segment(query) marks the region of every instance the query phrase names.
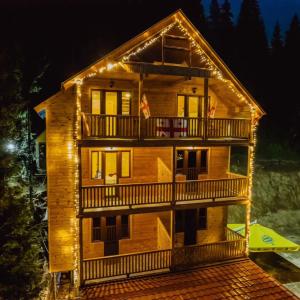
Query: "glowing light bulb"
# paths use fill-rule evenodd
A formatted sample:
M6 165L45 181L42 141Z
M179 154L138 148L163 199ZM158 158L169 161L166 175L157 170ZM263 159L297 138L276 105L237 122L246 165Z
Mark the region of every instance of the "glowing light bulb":
M8 144L7 142L6 148L8 151L13 152L15 151L16 147L14 143L10 142Z

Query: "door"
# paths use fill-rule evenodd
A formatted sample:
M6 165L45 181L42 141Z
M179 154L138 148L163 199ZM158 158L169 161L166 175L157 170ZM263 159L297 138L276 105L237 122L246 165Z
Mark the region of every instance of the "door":
M106 125L106 136L116 136L117 132L117 123L118 103L118 92L106 91L105 94L105 105Z
M185 210L185 216L184 235L184 245L186 246L191 245L195 245L197 240L196 238L197 232L197 209L192 209L188 210Z
M108 185L106 188L106 197L110 197L110 201L115 201L116 199L115 198L117 195L116 191L116 187L112 186L109 186L110 185L114 185L118 183L118 179L117 160L117 152L104 152L105 158L105 163L104 167L105 167L104 175L105 181L105 185Z
M104 246L104 255L106 256L113 255L117 255L119 251L119 245L117 235L116 216L108 216L110 217L106 217L105 237Z
M199 97L193 96L189 96L188 99L188 107L187 111L189 119L189 122L188 131L189 136L198 136L198 132L199 124L198 126L199 108Z

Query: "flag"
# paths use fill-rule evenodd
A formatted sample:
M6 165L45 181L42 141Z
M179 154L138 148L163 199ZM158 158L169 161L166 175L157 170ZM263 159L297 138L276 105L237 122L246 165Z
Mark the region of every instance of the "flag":
M141 109L144 115L145 119L148 119L150 116L150 110L149 106L145 93L144 93L142 97L140 105L140 109Z
M158 138L159 137L176 137L174 138L182 137L186 137L187 135L187 120L185 120L181 118L176 119L158 118L157 121L156 129Z
M209 118L214 118L214 117L216 110L217 103L216 99L214 99L210 98L209 101L208 113L207 114Z

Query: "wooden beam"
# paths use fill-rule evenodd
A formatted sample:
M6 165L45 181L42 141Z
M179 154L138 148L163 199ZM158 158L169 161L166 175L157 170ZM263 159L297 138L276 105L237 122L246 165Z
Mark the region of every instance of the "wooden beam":
M196 77L207 78L211 77L210 71L206 69L197 68L193 67L187 67L168 65L156 65L148 63L144 63L128 62L130 63L126 63L129 67L131 71L135 73L150 74L171 75L177 76Z
M206 139L207 133L207 118L208 108L209 102L208 104L209 99L208 90L209 92L208 83L208 78L204 78L204 110L204 139Z

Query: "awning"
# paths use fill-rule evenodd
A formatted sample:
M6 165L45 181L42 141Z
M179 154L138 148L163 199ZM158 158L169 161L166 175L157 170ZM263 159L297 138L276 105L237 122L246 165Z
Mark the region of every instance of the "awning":
M273 230L269 228L256 223L250 225L249 251L254 252L281 252L298 251L300 250L300 246L282 236ZM228 224L227 226L231 229L240 234L244 236L245 234L245 224Z

